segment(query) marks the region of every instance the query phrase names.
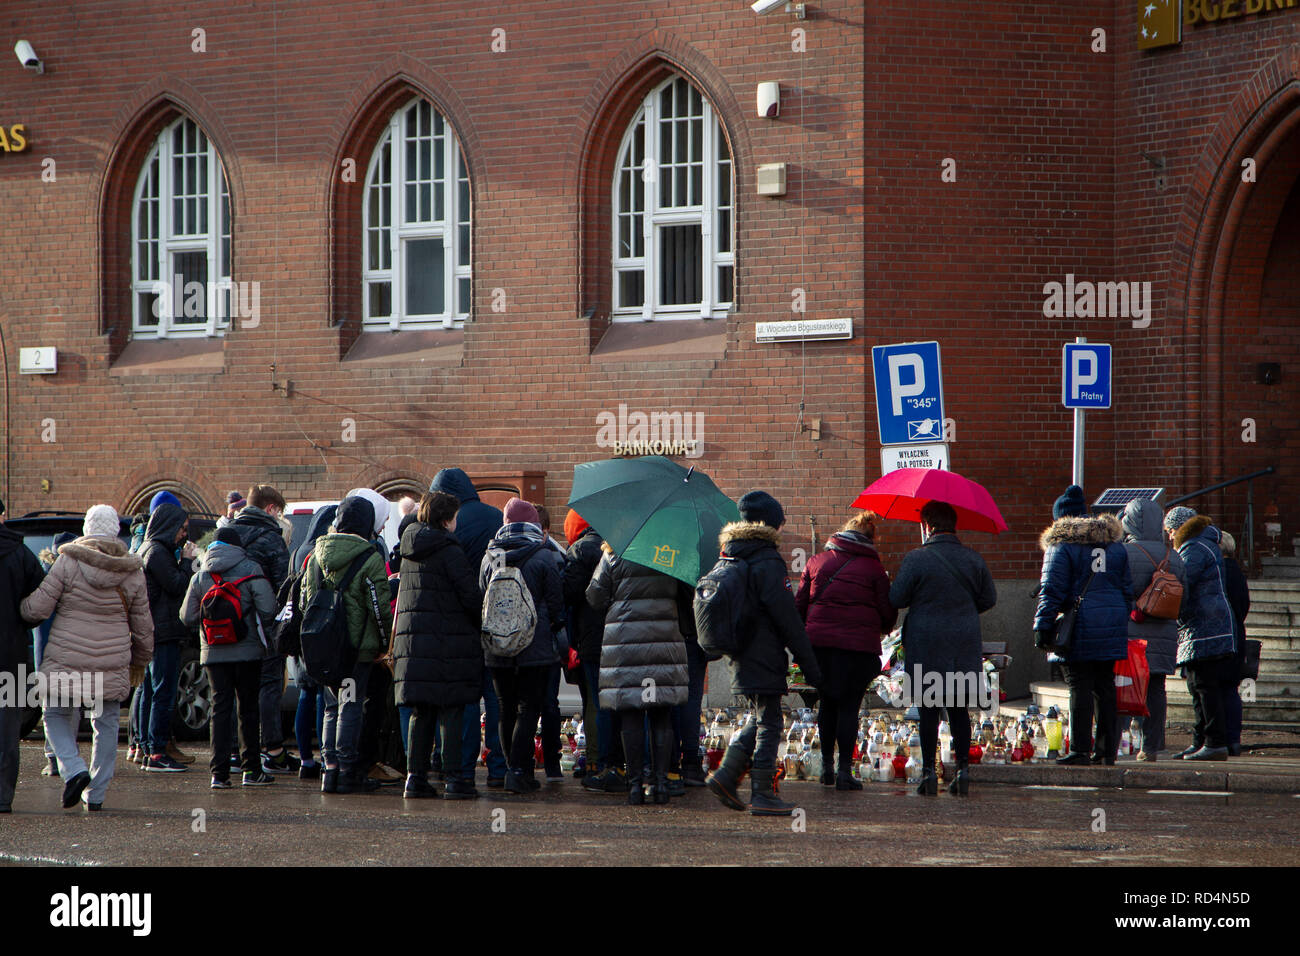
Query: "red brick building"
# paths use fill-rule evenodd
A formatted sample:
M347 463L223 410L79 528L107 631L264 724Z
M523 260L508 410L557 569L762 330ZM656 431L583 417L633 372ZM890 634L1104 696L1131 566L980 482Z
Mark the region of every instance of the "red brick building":
M126 511L163 486L211 511L229 489L268 479L292 498L325 498L362 484L390 492L421 487L446 464L562 508L575 464L609 453L597 440L602 411L703 415L700 465L731 495L762 486L786 503L788 550L822 540L880 468L869 347L932 337L943 346L946 414L955 421L952 467L988 485L1012 532L977 542L1001 579L1036 576L1036 537L1070 476L1071 416L1060 405L1060 346L1078 335L1115 345L1115 407L1089 415L1086 488L1153 483L1176 495L1272 463L1279 476L1256 483L1257 535L1269 505L1277 508L1285 550L1300 527L1300 430L1295 421L1300 364L1300 12L1281 3L1185 4L1181 44L1138 50L1145 5L1123 0L997 4L810 1L806 16L754 14L743 0L484 4L194 3L163 11L89 1L58 12L32 0L11 0L0 20L7 43L30 40L46 72L0 64L0 126L24 126L25 151L0 151L0 321L6 351L4 498L11 513L109 502ZM1151 283L1147 317L1045 318L1045 285L1066 280ZM756 343L757 321L853 318L852 340ZM204 290L158 311L150 283L178 273ZM19 375L20 348L58 348L57 375ZM1198 503L1241 527L1242 487ZM759 166L785 164L785 195L758 195ZM780 83L780 115L758 116L756 86ZM913 528L895 528L881 542L892 558L916 540ZM1258 385L1260 362L1280 364L1280 382Z

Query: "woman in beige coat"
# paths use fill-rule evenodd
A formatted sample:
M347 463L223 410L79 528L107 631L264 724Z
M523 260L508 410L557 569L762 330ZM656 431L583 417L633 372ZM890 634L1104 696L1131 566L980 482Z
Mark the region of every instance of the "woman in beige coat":
M86 513L82 537L63 546L41 585L21 603L21 614L32 623L55 615L40 670L48 687L43 712L46 735L54 750L65 785L62 806L72 808L84 794L88 810L99 810L115 770L121 702L129 696L131 668L144 668L153 654L153 626L140 557L129 553L119 537L120 523L116 510L107 505L96 505ZM82 710L91 711L93 730L92 756L89 769L79 753L76 736Z

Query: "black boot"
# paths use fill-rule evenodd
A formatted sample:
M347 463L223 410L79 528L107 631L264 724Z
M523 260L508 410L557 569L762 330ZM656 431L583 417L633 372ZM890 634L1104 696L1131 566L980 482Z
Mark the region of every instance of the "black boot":
M917 794L932 796L937 795L937 777L934 767L923 767L922 774L922 778L916 789Z
M414 799L423 798L435 798L439 796L438 790L424 776L417 774L408 774L403 793L404 798Z
M949 793L953 795L967 796L969 792L969 777L968 760L961 760L959 759L956 764L956 772L953 779L950 783L948 789Z
M656 726L652 720L652 764L654 777L653 796L653 803L659 805L668 804L671 795L668 775L673 753L676 748L676 736L669 720L663 720L661 726ZM684 786L681 791L684 795Z
M627 801L629 805L643 805L645 801L644 782L645 778L644 728L643 711L630 711L623 714L622 721L623 731L621 735L626 761L629 788Z
M862 783L853 777L851 757L847 757L841 750L838 771L832 781L837 791L859 791L863 789Z
M333 794L338 792L338 787L340 772L337 768L327 768L323 770L321 778L321 789L322 793L326 793Z
M738 795L738 789L751 756L737 743L732 743L726 750L720 766L706 778L706 786L718 799L731 809L743 812L747 807Z
M790 816L796 805L780 800L775 791L775 771L771 769L765 770L754 769L751 774L752 785L750 811L752 815L771 816Z

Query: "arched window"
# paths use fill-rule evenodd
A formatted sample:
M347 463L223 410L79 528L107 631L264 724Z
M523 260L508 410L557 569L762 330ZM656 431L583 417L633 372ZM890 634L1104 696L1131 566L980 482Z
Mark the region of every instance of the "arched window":
M135 189L132 220L133 335L138 338L214 335L228 327L231 304L231 233L229 188L220 158L203 130L192 119L182 116L162 131L144 163Z
M613 321L724 317L732 304L734 275L732 160L725 133L708 100L684 77L674 76L652 90L632 120L618 152L613 187Z
M469 317L471 298L470 225L471 207L466 162L453 128L429 102L419 97L395 113L369 161L363 205L363 329L458 327Z

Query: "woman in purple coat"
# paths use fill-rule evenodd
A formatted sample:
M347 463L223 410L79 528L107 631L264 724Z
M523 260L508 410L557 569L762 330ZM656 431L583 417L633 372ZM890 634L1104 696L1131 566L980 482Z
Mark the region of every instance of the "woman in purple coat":
M875 523L879 515L866 510L855 515L828 542L824 551L809 561L802 575L796 603L824 677L818 724L824 757L822 784L842 791L863 789L851 772L859 710L868 684L881 673L881 635L894 629L898 614L889 601L890 582L874 546ZM834 770L833 754L838 745L839 753L838 774Z

